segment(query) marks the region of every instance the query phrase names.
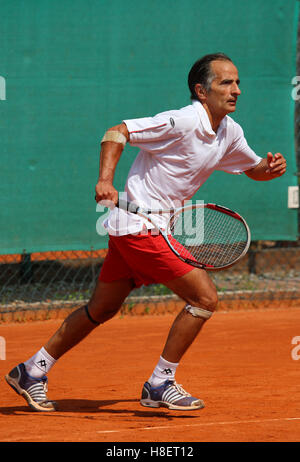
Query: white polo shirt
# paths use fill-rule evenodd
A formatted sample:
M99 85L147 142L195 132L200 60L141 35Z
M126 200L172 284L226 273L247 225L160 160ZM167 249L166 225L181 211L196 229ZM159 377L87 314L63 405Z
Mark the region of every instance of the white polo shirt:
M212 129L207 113L199 101L193 101L192 104L177 110L172 110L160 113L155 116L128 120L124 120L130 135L129 145L140 147L140 150L129 172L124 191L129 201L134 201L142 207L160 209L178 207L185 201L191 199L196 192L215 170L219 170L234 174L239 174L254 167L262 160L248 145L241 126L228 116L224 116L216 134ZM137 233L146 225L148 229L152 227L150 223L142 218L115 208L110 213L104 224L109 234L118 235ZM159 225L164 226L162 220Z

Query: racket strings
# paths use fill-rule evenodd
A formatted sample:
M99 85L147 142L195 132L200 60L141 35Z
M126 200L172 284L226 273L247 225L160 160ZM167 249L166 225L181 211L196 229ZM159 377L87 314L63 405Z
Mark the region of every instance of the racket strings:
M189 260L195 263L204 264L214 267L221 267L229 264L237 259L243 252L247 244L248 238L248 234L243 222L231 216L213 209L205 208L193 208L176 214L170 219L169 226L169 231L171 235L169 239L176 252L185 260Z
M204 258L209 258L219 266L227 263L227 261L233 261L241 254L245 247L245 243L247 242L247 234L243 225L242 222L231 216L216 212L207 209L205 224L205 241L212 244L201 246L205 248L202 249ZM215 244L211 242L215 240Z

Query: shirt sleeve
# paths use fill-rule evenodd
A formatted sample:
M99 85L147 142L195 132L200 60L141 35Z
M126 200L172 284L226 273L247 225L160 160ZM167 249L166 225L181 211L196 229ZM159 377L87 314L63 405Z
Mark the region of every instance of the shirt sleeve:
M218 163L217 170L226 171L224 172L235 174L241 174L249 169L253 168L261 162L262 157L258 156L249 146L244 136L244 133L240 125L234 122L234 135L233 140L224 155Z
M152 117L139 118L135 119L123 120L126 125L129 132L129 141L130 145L139 147L149 151L168 146L172 143L177 141L182 138L185 134L195 126L195 121L193 117L182 114L181 110L173 110L160 113Z

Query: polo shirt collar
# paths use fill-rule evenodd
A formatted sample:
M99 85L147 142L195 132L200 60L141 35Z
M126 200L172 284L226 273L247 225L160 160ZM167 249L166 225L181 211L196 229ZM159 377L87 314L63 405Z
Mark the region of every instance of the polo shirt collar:
M216 137L217 135L212 128L208 115L202 104L198 101L197 100L193 100L192 104L198 112L203 129L206 135L212 138ZM218 135L226 126L226 115L222 120L219 126L218 131Z

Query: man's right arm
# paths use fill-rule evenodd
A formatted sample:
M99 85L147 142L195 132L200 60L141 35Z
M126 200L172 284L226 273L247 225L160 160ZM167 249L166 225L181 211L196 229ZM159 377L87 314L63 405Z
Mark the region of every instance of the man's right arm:
M101 143L99 178L95 190L96 194L95 198L97 202L104 200L111 201L116 204L118 200L118 191L114 188L113 183L115 171L117 165L124 148L124 144L121 142L108 140ZM114 138L118 137L118 133L124 136L124 140L129 141L129 133L126 124L122 123L109 129L106 133L106 138Z

